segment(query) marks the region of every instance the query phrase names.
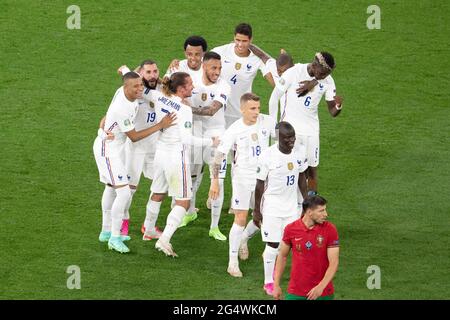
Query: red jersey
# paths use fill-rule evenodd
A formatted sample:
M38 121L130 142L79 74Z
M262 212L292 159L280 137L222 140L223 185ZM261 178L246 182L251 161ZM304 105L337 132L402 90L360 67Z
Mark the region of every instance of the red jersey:
M285 227L283 241L292 248L292 267L288 289L288 293L300 296L306 296L311 289L320 283L324 276L329 265L327 254L327 248L340 246L336 227L331 223L326 221L322 224L316 224L312 229L308 229L302 220L299 219ZM322 296L328 296L334 293L333 283L330 281L323 291Z

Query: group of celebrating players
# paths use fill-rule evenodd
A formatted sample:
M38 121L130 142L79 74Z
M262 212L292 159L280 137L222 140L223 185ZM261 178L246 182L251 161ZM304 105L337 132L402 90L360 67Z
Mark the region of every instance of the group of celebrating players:
M283 49L276 60L252 43L252 27L242 22L235 29L233 42L207 51L207 42L200 36L189 36L184 43L185 59L172 61L162 80L156 62L147 59L132 72L125 64L117 71L122 75L123 85L116 92L105 116L101 121L93 149L101 181L105 186L102 198L102 229L98 240L108 243L108 248L125 254L130 251L124 242L128 241L129 207L142 175L152 180L150 196L146 208L146 216L142 228L144 242L156 239L155 248L168 256L177 257L170 241L177 229L197 219L196 194L202 181L205 164L209 166L210 188L207 206L211 211L209 237L225 242L228 238L218 229L224 198L224 182L228 166L231 171L232 192L230 208L235 218L229 234L229 262L227 272L234 277L243 277L238 261L247 259L249 255L247 241L260 230L266 246L263 254L264 264L264 288L268 294L273 294L275 264L286 226L299 219L308 203L307 199L317 197L317 167L319 163L319 129L318 106L323 94L333 118L341 112L342 98L336 95L335 83L330 74L335 67L334 57L326 52L318 52L310 64L294 64L291 57ZM273 89L269 103L269 115L260 114L260 98L252 92L252 83L259 70ZM156 225L162 201L168 195L173 199L163 232ZM247 223L248 211L253 208L253 218Z

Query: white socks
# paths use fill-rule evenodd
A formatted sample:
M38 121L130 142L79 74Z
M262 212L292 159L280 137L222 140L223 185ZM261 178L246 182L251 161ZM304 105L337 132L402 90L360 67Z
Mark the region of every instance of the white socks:
M134 194L135 194L137 189L135 188L130 188L131 195L130 199L126 205L123 219L125 220L129 220L130 218L129 211L129 207L130 209L132 201Z
M239 225L235 223L233 223L231 230L230 228L229 237L229 264L238 264L238 253L242 236L244 229L244 227Z
M154 230L159 213L162 202L158 202L151 200L151 197L150 197L146 207L146 215L144 223L144 225L146 232Z
M241 241L244 243L245 243L256 234L259 230L259 228L254 224L253 220L250 220L247 225L244 231L243 232Z
M185 216L186 212L185 208L182 207L178 205L175 205L167 217L166 225L162 234L161 237L164 241L169 242L170 242L171 238L178 227L181 223L184 216Z
M274 282L273 277L275 263L278 253L278 248L273 248L266 244L265 249L263 253L264 271L264 284L272 283Z
M116 197L116 193L113 187L106 185L105 184L105 188L103 194L101 203L102 209L102 231L108 232L111 231L111 208Z
M113 237L119 237L122 224L122 221L124 214L125 207L129 200L131 196L129 185L115 189L116 197L113 203L111 210L111 231Z
M211 200L211 222L210 229L212 229L218 227L219 222L223 204L224 196L224 181L223 179L219 179L219 195L217 199L215 200Z

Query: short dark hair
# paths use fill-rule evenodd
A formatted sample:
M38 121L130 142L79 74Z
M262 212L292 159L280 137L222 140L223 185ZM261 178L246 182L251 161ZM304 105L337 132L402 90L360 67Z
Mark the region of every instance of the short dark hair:
M324 58L326 63L332 68L330 69L334 69L336 65L335 62L334 58L330 53L323 51L324 52L320 52Z
M205 39L203 37L199 36L191 36L187 38L184 43L184 49L185 51L188 45L193 46L201 46L203 50L203 51L207 51L207 43Z
M277 67L287 66L291 66L290 67L294 65L292 57L289 54L285 53L281 53L276 60L276 63Z
M289 122L285 121L280 121L280 122L276 124L275 128L276 130L280 130L280 129L284 131L291 131L295 132L295 130L294 128Z
M314 196L307 197L307 198L303 200L302 208L303 210L303 214L309 209L314 209L318 206L322 206L326 205L327 201L326 199L318 195L314 195Z
M241 23L235 27L235 31L234 34L241 34L246 35L250 38L252 38L252 28L250 24L245 23Z
M156 62L150 59L146 59L148 60L144 60L140 65L140 69L141 68L145 65L151 65L156 64Z
M203 62L213 59L221 61L219 60L221 60L221 56L217 53L212 51L208 51L210 52L206 52L203 57Z
M133 71L131 71L127 72L125 75L124 74L122 78L123 82L124 82L130 79L135 79L140 78L140 75L137 73Z

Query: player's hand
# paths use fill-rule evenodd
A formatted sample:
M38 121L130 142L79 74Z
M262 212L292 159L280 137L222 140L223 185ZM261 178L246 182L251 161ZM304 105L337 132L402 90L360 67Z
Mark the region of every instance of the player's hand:
M163 117L163 118L159 123L162 129L163 129L167 128L176 124L174 122L177 118L175 113L170 113Z
M282 290L280 286L274 284L273 291L273 296L275 300L280 300L282 296Z
M180 61L176 59L172 60L169 66L169 69L172 73L173 72L179 69L179 63Z
M296 90L298 97L304 96L305 95L315 87L318 83L319 82L315 79L312 80L299 82L299 86Z
M334 99L336 108L340 109L341 107L342 109L343 98L339 96L335 96Z
M322 288L318 285L317 285L308 292L307 296L307 300L315 300L322 295L324 288Z
M256 208L253 212L253 221L256 226L260 229L263 218L261 213L260 210L256 210Z
M211 200L215 200L218 198L219 194L219 183L218 179L212 179L211 182L209 193L209 197Z
M107 130L106 132L105 130L106 135L107 135L105 139L106 140L112 140L110 141L114 140L115 136L111 131Z
M212 147L214 147L214 148L218 146L220 144L220 140L219 137L212 137Z
M123 66L119 67L117 71L119 75L123 75L123 70L124 68L128 68L127 65L121 65Z

